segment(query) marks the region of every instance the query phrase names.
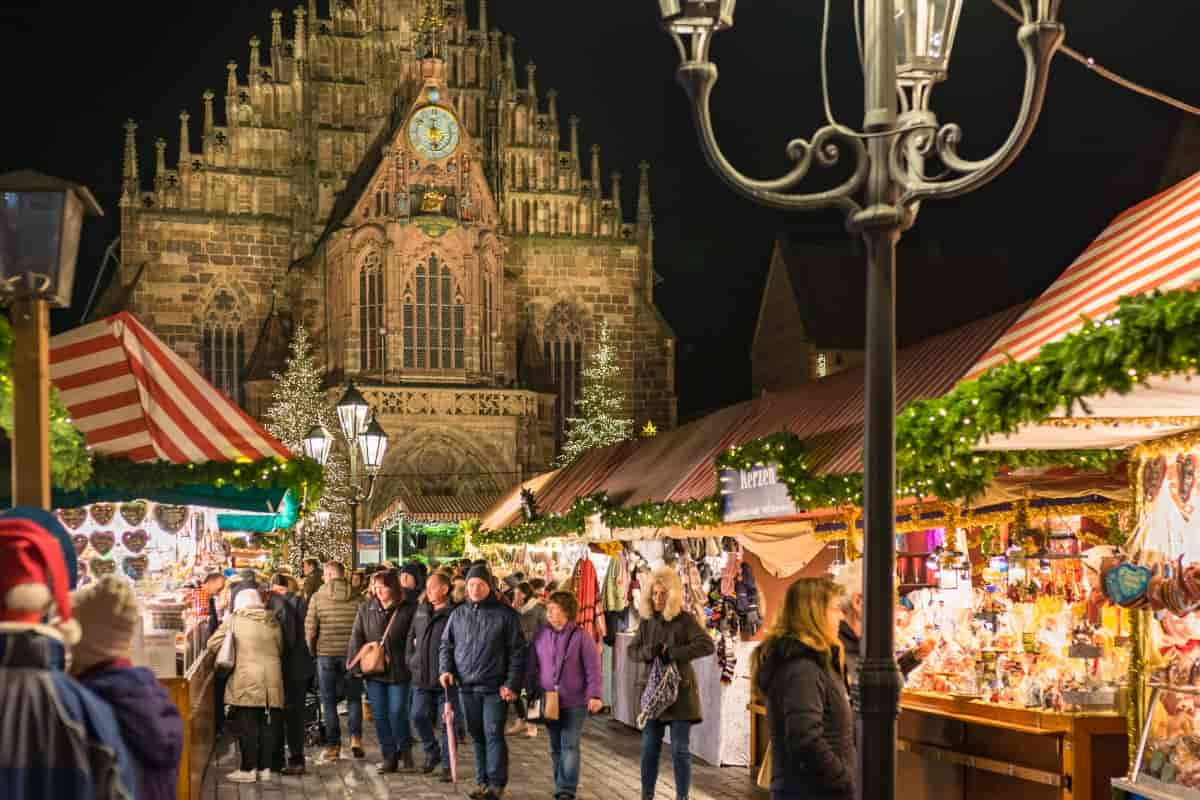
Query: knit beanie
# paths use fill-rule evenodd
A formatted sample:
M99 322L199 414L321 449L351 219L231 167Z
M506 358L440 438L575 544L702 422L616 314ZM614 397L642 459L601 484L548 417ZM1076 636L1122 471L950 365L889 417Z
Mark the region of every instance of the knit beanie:
M109 574L70 594L73 614L82 627L82 635L78 643L71 649L73 674L80 674L100 663L120 658L129 659L140 615L140 610L129 580Z
M492 577L486 563L473 565L469 570L467 574L467 580L474 578L480 579L486 582L490 585L492 582Z

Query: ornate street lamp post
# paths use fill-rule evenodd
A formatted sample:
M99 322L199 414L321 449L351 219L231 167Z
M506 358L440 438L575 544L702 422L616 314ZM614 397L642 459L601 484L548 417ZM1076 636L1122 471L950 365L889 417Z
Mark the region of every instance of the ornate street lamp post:
M659 0L664 27L674 40L682 60L676 76L691 100L695 124L706 161L733 190L767 207L784 210L842 209L851 231L863 237L867 251L866 432L864 466L865 572L865 653L860 666L856 704L863 730L858 776L861 798L889 800L895 791L895 729L901 682L893 657L895 334L894 304L895 250L900 234L913 225L922 200L956 197L981 187L1002 173L1018 156L1034 130L1043 104L1050 63L1065 37L1058 15L1061 0L1021 0L1023 19L1016 38L1025 58L1026 74L1021 108L1008 138L996 152L983 160L967 160L957 153L962 131L956 124L940 125L929 105L932 86L945 78L962 0L864 0L863 47L865 86L863 132L853 131L831 120L808 140L794 138L785 149L794 166L774 181L746 178L727 161L715 140L709 105L718 70L708 57L713 35L732 26L735 0ZM830 190L806 194L792 191L815 164L826 168L837 163L847 154L854 171L844 182ZM925 162L940 161L941 171L931 175Z
M347 443L350 460L351 557L350 570L356 569L358 560L357 520L359 504L371 498L375 479L388 447L388 437L376 419L370 415L370 407L359 391L350 383L337 406L337 413L342 431ZM360 455L365 467L367 481L365 491L360 484L359 465Z
M303 440L303 447L306 456L315 461L323 468L327 463L329 455L332 449L332 438L323 425L318 424L312 427ZM305 545L307 521L301 524L300 553L301 562L305 557ZM315 515L322 512L314 512Z

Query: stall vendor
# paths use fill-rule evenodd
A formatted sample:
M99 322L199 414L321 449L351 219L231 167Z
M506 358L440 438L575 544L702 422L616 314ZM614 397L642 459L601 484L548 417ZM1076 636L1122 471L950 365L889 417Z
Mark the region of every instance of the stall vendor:
M845 590L842 597L843 617L839 627L839 638L844 652L846 676L852 682L856 682L861 654L862 617L863 607L863 584L862 561L858 560L842 568L834 580ZM898 667L906 678L936 646L934 639L927 639L918 646L905 651L897 657Z

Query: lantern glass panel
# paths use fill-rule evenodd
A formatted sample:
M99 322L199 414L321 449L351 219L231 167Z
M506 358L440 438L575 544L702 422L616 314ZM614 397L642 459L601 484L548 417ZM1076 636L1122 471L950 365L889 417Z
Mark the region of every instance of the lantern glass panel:
M895 0L895 21L897 78L902 81L940 81L946 77L961 6L961 0Z

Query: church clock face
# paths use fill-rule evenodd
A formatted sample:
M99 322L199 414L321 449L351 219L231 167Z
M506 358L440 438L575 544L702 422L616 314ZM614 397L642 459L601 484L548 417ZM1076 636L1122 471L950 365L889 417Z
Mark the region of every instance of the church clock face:
M437 160L449 156L457 149L460 139L459 123L453 114L447 110L437 106L427 106L416 112L409 125L408 134L410 142L417 153L428 159Z

